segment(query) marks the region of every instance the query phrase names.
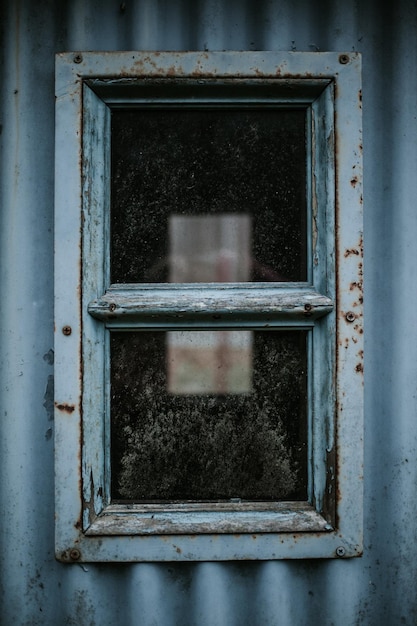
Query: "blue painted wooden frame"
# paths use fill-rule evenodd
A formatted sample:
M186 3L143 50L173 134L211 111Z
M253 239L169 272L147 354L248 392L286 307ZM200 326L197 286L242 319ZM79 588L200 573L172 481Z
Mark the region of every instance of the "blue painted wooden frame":
M65 562L100 561L154 561L307 558L361 555L362 547L362 433L363 425L362 240L360 56L356 53L204 52L169 53L117 52L57 54L56 103L56 263L55 267L56 381L55 405L56 427L56 557ZM112 107L169 105L202 106L208 101L265 106L301 106L308 109L310 164L308 174L309 220L309 283L214 285L109 285L109 224L110 112ZM309 493L308 502L156 505L114 505L110 500L108 343L111 329L179 328L266 328L309 328ZM209 315L215 308L220 315L215 323ZM175 313L179 307L185 315L179 320Z

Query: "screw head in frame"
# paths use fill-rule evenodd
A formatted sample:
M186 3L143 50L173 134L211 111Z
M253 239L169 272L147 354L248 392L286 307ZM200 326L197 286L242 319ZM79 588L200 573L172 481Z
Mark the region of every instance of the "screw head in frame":
M76 561L80 559L81 555L80 551L77 549L75 548L71 550L70 551L69 555L72 560Z

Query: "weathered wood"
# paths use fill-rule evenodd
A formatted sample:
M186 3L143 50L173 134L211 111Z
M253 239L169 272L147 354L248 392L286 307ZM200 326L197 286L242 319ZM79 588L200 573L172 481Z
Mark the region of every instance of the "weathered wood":
M100 535L119 535L224 534L241 534L243 528L245 533L286 532L316 532L333 530L326 520L306 502L243 503L193 503L157 505L110 505L103 512L89 527L86 534L91 536Z
M233 559L326 558L360 555L362 547L362 337L362 217L360 109L360 60L358 54L249 52L93 53L59 55L57 63L56 278L56 556L64 562L113 561L223 561ZM208 93L217 106L253 104L263 106L307 106L306 146L308 155L306 241L307 283L275 283L114 285L105 292L109 284L108 181L109 114L113 107L147 106L155 95L153 106L194 106L195 88L164 90L183 78L194 81L233 80ZM249 504L196 508L188 503L179 509L122 505L104 506L111 499L109 426L110 368L109 334L109 330L197 328L309 328L306 367L308 374L309 412L307 429L309 504L296 502L273 503L270 508ZM135 85L166 78L165 86L137 91ZM283 78L297 81L283 91L270 88ZM127 81L119 87L112 82L121 77L135 81L133 94ZM98 78L102 81L90 89L84 82ZM71 327L71 337L59 331L65 326ZM270 83L258 92L260 78ZM338 521L335 531L325 520ZM70 416L61 406L73 406ZM235 81L244 81L235 91ZM205 86L199 102L206 98ZM338 265L336 290L335 261Z
M104 295L89 303L88 310L91 315L113 327L134 327L145 323L150 326L163 322L177 324L201 321L213 325L224 323L255 323L261 321L270 325L312 325L314 320L332 311L333 304L331 299L314 291L311 287L289 284L283 286L267 287L250 284L243 286L203 284L175 285L142 285L125 284L111 286Z

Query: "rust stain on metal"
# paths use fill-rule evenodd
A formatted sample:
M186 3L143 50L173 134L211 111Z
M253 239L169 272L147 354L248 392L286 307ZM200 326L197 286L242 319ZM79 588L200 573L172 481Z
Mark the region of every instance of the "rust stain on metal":
M350 291L358 290L359 292L358 300L361 305L363 302L363 295L362 291L363 289L363 285L362 281L358 281L356 282L352 282L350 285Z
M353 188L355 188L358 182L358 177L356 176L354 176L351 180L350 182Z
M359 292L358 300L361 305L363 302L363 282L364 281L360 280L359 281L355 281L350 284L350 291L353 291L358 290Z
M55 405L58 410L65 412L69 414L73 413L75 409L75 405L71 404L63 403L56 403L55 401Z
M344 255L345 259L351 256L356 256L363 257L363 240L362 236L361 236L356 247L346 249ZM358 264L358 274L361 278L363 274L363 265L360 261ZM351 291L353 286L362 289L362 281L355 282L351 283ZM354 177L351 181L352 186L355 186L358 181L357 177Z
M345 258L347 258L352 255L356 255L359 256L361 251L356 248L350 248L352 249L347 249L344 254Z
M361 373L363 373L363 365L362 363L358 363L355 368L356 372Z

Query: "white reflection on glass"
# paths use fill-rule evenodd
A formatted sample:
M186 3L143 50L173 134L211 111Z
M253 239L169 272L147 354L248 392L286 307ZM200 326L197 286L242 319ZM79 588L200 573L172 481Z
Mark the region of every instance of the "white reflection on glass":
M173 331L167 333L167 364L168 392L179 395L188 394L192 395L215 394L238 394L249 393L252 389L252 331L220 330L222 331Z
M169 282L187 283L192 282L246 282L250 280L251 264L251 216L246 214L230 214L225 213L218 215L187 216L179 215L174 215L169 218Z
M169 281L181 283L200 282L246 282L250 280L251 254L251 219L250 215L223 214L219 215L186 216L174 215L169 218L169 238L170 246ZM168 391L174 394L228 394L249 393L252 388L252 332L245 331L219 330L221 331L177 331L167 333L167 357Z

